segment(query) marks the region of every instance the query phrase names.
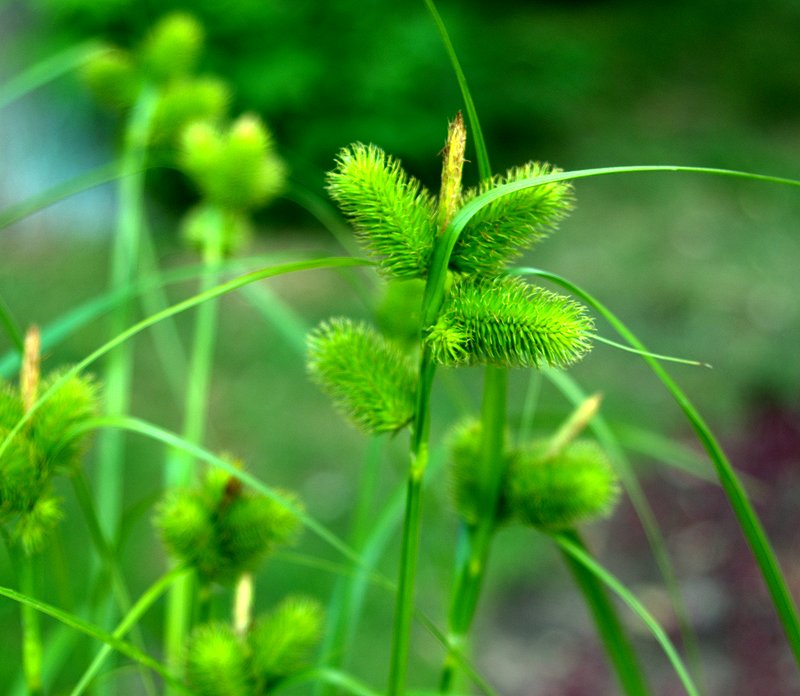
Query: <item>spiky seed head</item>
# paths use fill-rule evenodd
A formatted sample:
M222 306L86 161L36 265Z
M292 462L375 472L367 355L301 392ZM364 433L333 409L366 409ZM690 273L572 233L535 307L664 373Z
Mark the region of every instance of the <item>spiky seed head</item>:
M151 131L151 142L168 146L176 146L184 129L194 122L219 123L227 112L230 96L229 88L222 80L212 77L201 76L182 79L172 82L162 90L154 113Z
M23 513L31 508L42 494L48 480L41 466L43 459L41 453L33 442L22 433L17 433L10 441L0 460L0 519ZM11 430L0 426L0 441L5 440Z
M186 13L173 13L162 18L152 29L140 49L141 64L150 77L157 82L167 82L173 79L183 77L194 69L202 51L204 38L203 28L195 18Z
M469 524L477 524L487 513L484 503L482 480L481 423L474 419L468 419L457 426L450 435L449 440L451 491L455 508L460 518ZM495 515L495 521L499 524L507 522L511 514L508 508L505 490L501 489L500 497ZM495 464L507 471L511 465L513 454L506 451L502 461Z
M328 191L354 226L364 247L379 263L379 267L386 275L401 279L426 277L436 234L436 204L430 193L415 179L406 174L398 161L388 156L377 146L357 143L341 151L337 157L335 169L328 174Z
M19 515L14 533L14 539L19 542L26 554L32 555L41 551L45 544L47 537L62 518L63 514L59 500L49 491L45 493L40 493L32 506Z
M295 596L285 599L269 614L258 619L249 634L248 641L252 655L253 669L262 688L268 688L280 680L298 671L310 662L313 650L321 637L325 611L319 603L309 597Z
M507 367L566 366L581 357L590 349L589 336L593 325L583 306L567 298L528 284L518 277L502 276L489 279L462 278L455 282L436 323L428 329L426 339L437 362L447 365L470 364L489 364Z
M296 513L277 501L243 488L237 479L220 470L210 470L202 482L195 487L171 491L157 509L154 521L170 554L194 568L205 580L226 583L233 581L242 573L252 571L277 546L289 543L296 537L299 525ZM282 497L291 503L295 510L302 508L299 500L289 492L281 492Z
M86 434L76 434L74 430L87 422L97 415L99 392L99 385L90 375L74 375L62 383L41 405L33 415L30 436L43 455L47 470L59 473L71 474L76 471L88 446L88 438ZM59 370L47 376L40 385L40 394L49 389L63 378L64 370Z
M193 631L188 642L186 653L186 680L192 691L199 696L252 696L255 692L255 684L249 662L247 649L230 626L220 623L209 623L198 627Z
M227 132L222 133L209 124L198 123L188 126L182 138L180 164L210 202L226 209L245 210L264 204L282 190L286 176L286 167L273 150L272 139L263 123L253 115L244 115L234 122Z
M470 220L461 233L451 256L450 264L452 269L469 274L496 275L503 272L509 263L552 231L556 225L573 207L572 187L566 181L545 183L509 193L480 209ZM475 188L466 191L463 200L464 206L478 196L500 185L555 173L560 171L545 163L532 162L520 167L511 168L504 176L497 176Z
M579 523L610 515L619 496L618 480L605 452L593 441L577 440L568 445L554 457L546 456L550 444L546 441L535 442L519 451L510 468L506 490L508 505L514 516L522 523L549 530L570 528Z
M411 421L414 411L416 376L410 361L401 348L364 323L358 323L346 318L335 318L323 323L309 335L307 365L310 376L332 399L336 408L362 429L372 433L398 431Z
M133 106L141 88L141 77L129 53L116 48L109 47L97 51L82 67L80 73L81 78L88 88L94 98L101 104L115 110L126 110Z

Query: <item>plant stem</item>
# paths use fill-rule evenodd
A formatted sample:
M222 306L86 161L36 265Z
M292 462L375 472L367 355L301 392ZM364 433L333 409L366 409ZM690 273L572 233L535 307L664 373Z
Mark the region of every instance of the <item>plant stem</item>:
M151 123L156 101L156 92L144 87L126 127L118 188L118 215L111 260L110 291L121 291L134 282L137 273L143 214L144 167ZM102 527L107 539L115 539L120 517L124 437L122 433L109 431L103 434L98 443L97 471L98 507ZM108 355L104 382L106 411L109 415L126 415L130 403L133 354L130 344L120 346ZM123 332L131 322L131 304L129 300L117 304L112 314L110 332L112 336Z
M198 445L202 443L206 427L209 388L217 327L218 303L212 299L200 304L197 311L189 367L182 436L187 441ZM172 587L167 600L167 623L165 633L165 650L168 667L180 674L181 657L191 622L193 600L196 588L196 576L188 574L178 580ZM184 450L171 450L165 471L165 489L190 485L195 459ZM220 238L207 241L203 251L204 273L201 279L200 293L205 292L218 285L222 258ZM220 217L219 226L224 223ZM167 694L175 693L168 689Z
M506 369L489 366L485 369L482 414L481 464L480 477L482 519L475 525L462 524L461 539L464 545L463 552L458 555L456 577L448 622L448 642L453 649L460 650L464 645L475 614L485 575L506 470L504 451L508 373ZM452 688L457 662L451 649L446 656L440 680L440 691L446 693Z
M399 580L392 640L389 686L388 691L389 696L400 696L404 694L413 611L421 522L421 505L422 483L429 456L428 443L430 420L430 397L435 369L428 348L423 346L420 364L416 409L411 438L411 450L401 548Z
M599 635L624 693L628 696L646 696L650 693L636 655L624 630L615 608L603 586L596 576L561 547L563 558L580 589L593 618ZM588 554L588 550L577 531L570 530L560 533L563 537Z
M27 605L23 605L21 610L23 637L23 668L29 696L41 696L43 692L41 680L42 650L40 622L39 612ZM24 552L18 554L17 561L20 569L19 576L19 583L21 592L30 597L37 596L35 578L35 559Z

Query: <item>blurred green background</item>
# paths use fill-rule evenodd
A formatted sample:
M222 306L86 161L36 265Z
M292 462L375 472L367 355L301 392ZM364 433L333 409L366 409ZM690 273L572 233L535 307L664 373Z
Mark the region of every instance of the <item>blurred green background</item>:
M547 160L565 169L634 164L702 165L797 177L800 148L800 5L795 0L527 2L440 1L439 5L471 87L496 172L531 159ZM526 261L570 277L615 310L655 351L707 361L714 369L670 368L755 483L753 490L796 592L800 593L800 543L796 535L800 472L800 272L800 195L792 188L692 174L641 174L583 180L576 183L577 210ZM323 177L339 148L355 140L377 143L435 191L447 122L461 106L460 93L424 2L272 0L165 2L113 0L9 0L0 4L0 80L6 81L38 60L82 39L98 37L129 48L164 12L191 10L207 27L207 50L202 69L232 83L235 113L254 110L270 124L294 181L322 197ZM366 446L305 379L301 353L242 295L224 299L211 408L210 447L240 455L263 480L299 490L311 513L345 535L354 487ZM710 694L795 694L800 687L772 613L717 489L638 457L699 629ZM478 628L479 666L503 694L577 696L615 693L576 596L546 541L512 530L502 536ZM0 295L20 323L46 326L80 303L105 291L107 252L115 214L113 186L106 186L63 202L1 231ZM121 132L115 116L96 108L72 74L0 110L0 205L4 208L115 157ZM658 431L694 447L676 406L636 357L601 345L573 372L587 390L604 392L604 411L614 426ZM163 458L159 446L131 438L127 496L131 513L124 555L134 592L150 583L164 562L146 508L158 496ZM607 563L659 610L665 599L638 524L626 508L591 538ZM346 278L328 272L282 279L268 286L310 326L330 314L369 314ZM438 619L445 600L454 527L442 475L428 493L422 606ZM341 250L311 215L288 200L262 211L253 251ZM166 268L195 262L174 234L176 220L195 195L176 173L152 174L148 217ZM138 339L134 413L173 429L180 428L179 396L170 390L148 334ZM83 594L79 571L89 563L84 529L73 508L62 533L66 553L48 560L49 601L76 609ZM382 685L392 601L375 591L354 661L365 678ZM299 582L324 599L333 578L277 559L261 576L260 598L266 605ZM438 394L437 437L465 404L478 408L478 371L445 376ZM46 356L51 366L80 359L102 342L107 327L98 320ZM377 512L402 474L404 441L386 442ZM440 659L429 638L420 632L414 686L427 684ZM663 658L644 636L640 642L654 679L667 694L676 685ZM540 406L542 428L567 412L566 401L545 385ZM515 372L510 410L519 413L529 377ZM0 632L15 636L16 607L1 603ZM17 672L16 659L0 656L0 680ZM13 586L13 572L0 554L0 583ZM307 536L303 553L328 553ZM170 288L174 300L193 292L188 284ZM187 335L191 317L179 317L177 326ZM474 165L464 175L468 184L477 179ZM390 551L384 569L394 574Z

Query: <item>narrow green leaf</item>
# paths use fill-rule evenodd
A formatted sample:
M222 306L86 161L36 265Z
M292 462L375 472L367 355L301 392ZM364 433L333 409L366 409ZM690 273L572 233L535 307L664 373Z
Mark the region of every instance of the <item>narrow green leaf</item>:
M687 396L661 365L653 358L643 354L644 359L681 408L715 467L718 477L738 522L759 567L796 660L800 665L800 621L795 603L779 564L775 552L745 491L729 460L711 431ZM588 293L564 278L552 273L536 269L529 269L529 273L548 279L577 296L601 314L628 343L638 350L648 352L640 340L604 305Z
M70 47L31 66L0 87L0 108L22 97L28 93L76 69L104 50L96 41L90 41Z
M9 588L0 586L0 595L26 606L51 617L75 630L101 642L110 645L113 649L157 673L167 682L174 687L185 693L191 693L183 684L160 663L130 644L94 625L89 623L70 613Z
M624 601L634 613L636 613L650 630L666 654L689 696L699 696L699 692L683 662L665 631L654 617L647 610L641 602L618 580L610 573L601 566L567 535L563 534L557 534L552 537L562 550L599 579Z

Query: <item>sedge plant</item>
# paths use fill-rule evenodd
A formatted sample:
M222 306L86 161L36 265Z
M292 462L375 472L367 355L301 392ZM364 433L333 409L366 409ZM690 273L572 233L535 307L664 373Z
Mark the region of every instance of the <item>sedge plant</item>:
M0 504L5 540L20 560L20 592L1 590L23 606L25 675L30 693L40 693L41 640L35 616L42 610L162 675L168 690L212 696L262 694L314 679L360 695L375 693L348 674L304 669L321 629L322 611L315 601L291 595L263 616L252 618L252 574L273 548L290 539L299 521L319 534L356 567L366 560L305 514L290 494L269 495L270 490L230 460L202 449L215 328L215 299L254 282L286 273L363 265L361 259L319 259L270 267L221 283L223 261L239 251L249 232L249 212L276 194L285 175L264 125L249 115L227 125L222 117L225 90L191 77L201 44L198 26L182 14L160 23L135 52L108 50L86 66L87 79L128 117L118 248L111 286L118 292L135 281L143 235L143 168L158 147L178 152L177 163L200 192L201 200L183 221L184 237L201 258L200 293L135 323L129 294L118 304L113 337L71 369L39 382L34 337L27 342L19 388L3 385ZM465 99L477 155L480 182L471 190L461 184L468 136L460 115L451 124L446 141L440 191L435 196L378 147L358 143L342 150L328 179L329 193L353 225L370 260L394 287L419 294L419 306L402 337L364 322L338 316L323 323L308 336L308 370L340 411L365 432L410 438L398 582L378 581L397 596L387 685L390 696L405 694L420 540L423 483L430 473L432 385L437 372L476 365L485 371L481 415L456 426L450 438L451 486L460 535L446 631L421 618L444 645L441 692L454 689L458 669L475 676L465 656L493 542L502 528L518 523L548 534L556 542L588 603L626 694L649 694L616 613L600 583L611 588L648 623L677 669L688 694L698 693L665 634L636 599L591 557L576 526L611 512L620 491L606 440L602 448L583 431L595 428L597 400L589 398L559 430L542 434L527 421L519 433L510 430L506 402L509 369L532 368L550 376L586 356L596 335L587 306L608 320L651 364L684 409L706 447L762 568L795 653L799 645L796 610L764 533L721 448L682 392L632 334L590 295L565 279L543 271L511 269L520 252L544 238L573 205L570 179L648 168L622 168L569 173L535 162L493 176L470 98ZM83 434L99 427L148 436L176 451L166 468L166 494L156 513L156 524L176 567L148 590L111 633L38 600L25 557L35 556L60 513L51 485L55 473L75 473L75 464L59 457L81 452ZM92 363L125 347L141 332L195 307L198 311L187 374L189 390L180 436L127 416L130 385L131 353L106 372L112 397L105 418L92 423L93 383L78 375ZM165 666L123 638L167 587L180 588L172 593ZM102 514L119 517L120 451L106 459L111 484L102 483ZM217 585L233 590L232 617L223 619L212 598ZM528 277L554 282L580 301L537 287ZM22 347L22 336L4 308L1 313L14 343ZM192 463L202 459L216 468L201 478L194 475ZM90 669L76 691L93 678ZM57 433L52 450L44 441Z

